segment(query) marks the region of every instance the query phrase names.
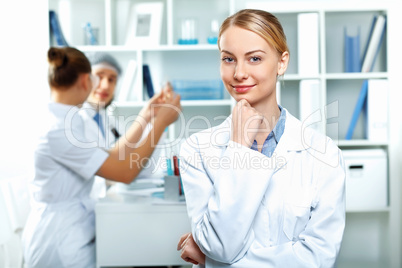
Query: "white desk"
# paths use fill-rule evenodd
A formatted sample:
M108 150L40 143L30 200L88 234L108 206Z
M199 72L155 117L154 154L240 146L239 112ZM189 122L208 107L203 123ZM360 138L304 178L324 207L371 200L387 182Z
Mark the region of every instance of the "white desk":
M154 204L152 197L137 196L119 193L112 187L105 198L101 199L97 204L95 209L96 217L96 243L97 267L124 266L155 266L178 265L189 264L180 259L180 251L176 250L177 244L181 235L191 230L191 229L185 205L168 205Z

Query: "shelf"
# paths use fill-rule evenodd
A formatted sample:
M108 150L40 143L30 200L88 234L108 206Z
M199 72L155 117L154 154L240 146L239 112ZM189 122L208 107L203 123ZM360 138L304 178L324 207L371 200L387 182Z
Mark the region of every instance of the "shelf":
M348 261L344 260L346 261L340 261L337 263L337 267L340 268L371 268L386 267L390 267L388 263L388 262L383 261L383 262L374 262L356 260L352 261Z
M308 76L296 74L287 74L285 73L284 77L283 75L283 80L288 81L294 81L310 79L319 79L322 78L318 75L314 76ZM278 79L278 80L282 80L282 77Z
M338 142L338 146L341 147L373 147L388 146L388 143L386 142L375 142L367 140L339 140Z
M308 76L296 74L285 74L283 78L286 81L293 81L311 79L322 79L331 80L352 79L387 79L388 77L388 73L384 72L376 72L374 73L330 73L312 76Z
M232 104L232 100L230 99L226 99L224 100L182 100L181 103L183 107L198 106L229 106Z
M142 107L144 106L146 102L136 101L117 101L115 102L114 102L110 105L114 105L116 107L126 108L133 107Z
M121 45L109 46L77 46L76 48L82 51L89 52L95 51L120 52L130 52L145 51L143 52L152 51L217 51L218 49L217 45L212 45L202 44L200 45L162 45L144 48L145 47L138 47Z
M384 207L386 208L381 208L365 209L352 209L346 210L346 213L376 213L380 212L382 213L386 213L390 212L390 208L388 207Z
M144 51L207 51L209 50L216 51L218 50L218 46L216 45L202 44L198 44L200 45L164 45L147 48L141 49Z
M105 52L136 52L138 49L132 47L126 46L108 46L100 45L98 46L77 46L76 48L82 51L87 52L98 52L96 51Z
M346 1L344 4L339 4L339 2L335 1L332 3L328 2L308 1L291 1L286 4L286 8L283 7L283 2L277 1L268 2L260 0L247 3L246 8L254 8L268 10L273 13L290 13L313 12L324 12L328 13L339 12L353 12L372 11L383 10L384 8L381 2L376 3L364 1L360 2L362 3L357 2L353 5L348 5Z
M191 107L198 106L196 107L209 106L230 106L233 100L229 99L225 99L223 100L182 100L181 102L181 106L184 107ZM125 108L132 107L143 107L146 103L146 101L140 102L142 101L128 101L124 102L113 102L113 104L117 107L121 107Z
M329 80L349 79L375 79L384 78L384 79L388 78L388 73L384 72L374 72L370 73L329 73L323 76L325 78Z

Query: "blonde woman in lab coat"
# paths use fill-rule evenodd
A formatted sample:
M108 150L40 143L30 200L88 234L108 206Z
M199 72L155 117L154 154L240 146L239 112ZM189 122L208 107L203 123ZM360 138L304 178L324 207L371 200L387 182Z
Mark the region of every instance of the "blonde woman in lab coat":
M204 267L237 267L241 268L270 267L284 268L291 267L333 267L339 251L345 224L345 172L341 152L331 139L305 126L276 101L276 77L284 75L290 59L284 32L277 18L268 12L256 10L242 10L224 20L220 30L219 43L221 62L221 77L227 90L237 102L230 117L219 126L194 134L181 147L181 171L192 232L181 237L178 246L184 260Z
M153 141L158 141L167 126L176 120L180 111L180 97L174 95L165 99L161 94L155 97L154 101L160 103L162 99L166 105L160 107L154 119L153 135L154 139L148 138L134 148L132 144L137 142L137 132L142 130L144 123L142 117L135 120L128 133L117 142L116 146L107 151L100 148L95 144L87 141L84 131L84 122L78 111L92 90L91 67L89 62L83 53L71 46L61 48L50 48L48 52L49 70L48 79L51 91L51 100L48 105L48 117L39 119L49 124L43 132L35 151L35 175L31 183L32 208L23 235L24 257L27 267L49 268L60 267L95 267L95 235L94 200L89 197L95 174L110 180L126 183L130 183L138 174L141 170L141 165L131 160L130 155L136 154L135 159L143 160L152 153Z

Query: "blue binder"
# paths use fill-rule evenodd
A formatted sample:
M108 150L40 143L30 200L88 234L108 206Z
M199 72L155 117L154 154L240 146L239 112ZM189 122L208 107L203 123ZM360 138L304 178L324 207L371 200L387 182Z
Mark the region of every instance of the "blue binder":
M56 12L52 10L50 10L49 13L49 19L51 38L52 36L55 38L57 45L62 46L68 46L68 44L65 39L63 34L61 28Z
M345 58L344 63L345 61L345 72L360 72L361 70L360 53L360 27L357 34L355 35L348 35L347 31L347 27L345 27L344 29L345 51L345 55L344 53Z
M360 114L363 111L366 104L368 87L368 80L364 80L362 85L361 88L359 95L348 129L345 138L347 140L351 140L353 135L354 130ZM379 52L385 34L386 28L386 20L385 23L378 46L376 50L376 54L375 54L373 62L370 68L371 72L374 66L375 60ZM373 31L375 25L377 20L377 16L376 15L373 19L369 35L368 40L366 44L365 49L363 56L363 60L365 58L369 44Z
M345 139L348 140L352 138L355 127L359 117L360 113L365 105L367 97L368 84L368 80L364 80L364 81L362 85L358 99L353 113Z
M143 66L143 80L146 87L146 88L149 98L152 98L154 95L154 90L151 76L149 66L145 64Z

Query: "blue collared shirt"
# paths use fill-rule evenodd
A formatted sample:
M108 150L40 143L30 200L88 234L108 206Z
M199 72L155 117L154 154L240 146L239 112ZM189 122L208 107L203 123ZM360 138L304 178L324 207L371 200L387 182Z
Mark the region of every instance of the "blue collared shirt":
M284 131L286 118L286 112L279 104L278 106L281 112L279 119L274 128L270 133L264 143L262 148L261 153L267 156L267 157L271 157ZM255 139L251 147L252 150L258 151L258 145L256 140Z

